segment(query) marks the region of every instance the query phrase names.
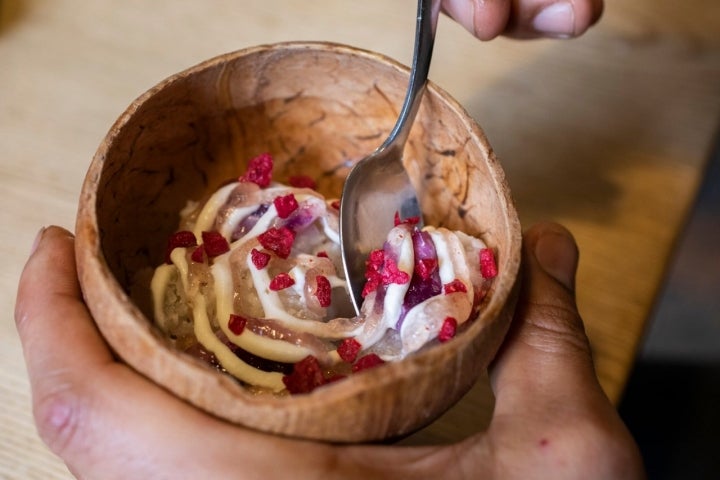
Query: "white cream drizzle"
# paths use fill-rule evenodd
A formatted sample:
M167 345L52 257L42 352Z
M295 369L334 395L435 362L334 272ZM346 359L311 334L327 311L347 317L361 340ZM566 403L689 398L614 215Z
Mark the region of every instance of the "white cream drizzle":
M193 232L196 238L200 239L202 231L206 231L211 230L219 209L227 200L230 194L235 189L235 184L229 184L217 190L207 201L198 215Z
M194 324L194 332L199 342L207 349L214 354L220 364L232 375L250 384L270 389L275 392L279 392L285 388L282 379L282 374L275 372L265 372L249 365L237 357L228 346L221 342L212 330L208 316L204 297L197 296L193 310Z
M167 330L168 326L166 322L166 317L164 305L164 301L165 291L172 277L177 271L177 267L171 264L165 264L156 268L156 269L151 281L151 291L153 295L154 318L156 322L162 330Z
M471 281L468 265L469 259L466 257L465 250L455 233L445 229L426 228L425 231L430 235L435 247L437 253L440 278L443 285L446 285L456 279L461 281L465 285L467 290L466 295L468 302L472 304L474 296L473 285ZM459 323L462 321L457 319Z

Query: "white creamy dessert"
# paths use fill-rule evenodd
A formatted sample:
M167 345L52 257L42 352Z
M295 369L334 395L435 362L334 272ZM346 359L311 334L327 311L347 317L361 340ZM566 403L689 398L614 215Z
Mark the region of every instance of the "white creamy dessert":
M360 317L344 317L350 305L340 257L337 201L328 201L310 187L313 181L301 177L291 187L270 182L272 158L267 153L252 160L245 176L220 188L202 205L190 203L181 213L180 230L169 239L166 263L155 270L151 285L156 325L181 349L204 359L237 378L254 391L304 393L358 371L389 361L398 361L433 342L450 340L464 323L477 316L481 303L497 271L493 253L480 239L455 231L431 227L417 228L413 219L397 220L384 245L372 252L368 260L363 304Z

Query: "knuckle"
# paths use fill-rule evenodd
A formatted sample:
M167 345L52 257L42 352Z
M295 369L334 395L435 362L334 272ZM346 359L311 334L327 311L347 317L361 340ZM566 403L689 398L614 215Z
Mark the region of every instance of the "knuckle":
M524 340L529 344L541 350L551 353L560 353L589 355L591 350L588 339L584 331L580 317L575 309L560 304L556 305L545 303L533 303L529 309L531 313L525 317L526 326L523 330Z
M27 327L26 327L29 321L28 318L29 316L25 307L25 303L22 301L17 301L14 313L14 318L17 331L21 338L21 340L24 336L24 333Z
M53 452L62 457L67 456L68 452L81 448L82 436L80 432L82 428L85 409L83 404L82 397L74 386L57 378L52 378L50 386L47 381L44 387L38 392L34 392L33 399L33 413L40 438Z

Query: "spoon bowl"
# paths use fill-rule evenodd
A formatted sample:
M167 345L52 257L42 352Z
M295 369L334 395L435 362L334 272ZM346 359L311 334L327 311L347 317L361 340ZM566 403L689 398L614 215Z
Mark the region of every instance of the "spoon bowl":
M480 237L496 251L499 272L477 318L449 342L429 346L399 362L390 362L302 395L280 396L254 394L228 375L179 350L154 326L149 283L154 268L163 262L167 237L178 228L178 214L189 201L200 201L224 183L245 171L247 160L262 152L271 152L275 160L274 178L283 183L296 174L313 177L321 194L338 199L349 168L388 135L393 126L408 83L408 69L379 54L329 43L285 43L255 47L222 55L174 75L144 93L121 114L99 146L82 187L76 229L76 256L83 295L102 335L121 360L177 397L221 419L256 430L286 436L338 442L370 442L406 435L430 423L459 400L486 368L503 340L514 308L520 255L520 227L502 171L481 129L456 101L430 82L402 155L404 166L419 194L425 220L430 224L461 230Z
M407 140L426 87L440 7L440 2L436 0L418 0L414 55L407 92L398 120L384 143L370 155L357 162L348 175L343 189L340 213L340 235L343 266L353 305L357 314L361 312L362 292L365 281L365 261L371 251L382 246L387 234L393 226L396 212L401 219L416 217L422 225L422 213L415 189L402 162L403 148Z

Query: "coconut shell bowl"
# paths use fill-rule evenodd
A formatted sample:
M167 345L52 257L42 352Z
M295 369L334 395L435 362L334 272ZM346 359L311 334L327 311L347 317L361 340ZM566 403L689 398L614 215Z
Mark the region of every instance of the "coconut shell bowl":
M280 396L252 393L232 377L175 348L154 325L149 286L151 271L163 261L168 236L178 228L179 213L190 200L199 200L245 171L247 160L268 151L275 157L274 179L281 182L296 174L315 178L318 191L331 198L339 198L344 178L354 162L372 152L388 135L398 115L407 86L409 69L376 53L329 43L283 43L251 48L219 56L165 79L133 102L109 130L92 161L82 189L77 222L77 261L83 295L100 331L119 358L140 373L192 405L229 422L272 434L342 443L381 441L405 436L432 422L465 394L493 359L508 329L516 302L521 240L520 226L503 173L480 127L455 100L431 82L428 87L404 153L404 162L418 193L426 224L460 230L483 239L495 252L499 272L477 318L448 342L430 345L398 362L389 362L303 394Z

